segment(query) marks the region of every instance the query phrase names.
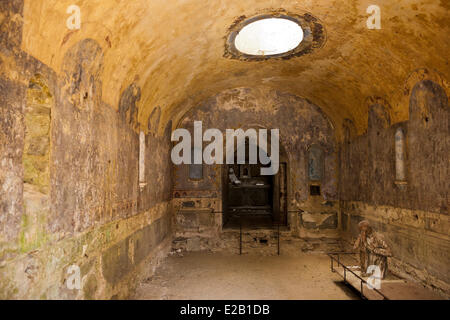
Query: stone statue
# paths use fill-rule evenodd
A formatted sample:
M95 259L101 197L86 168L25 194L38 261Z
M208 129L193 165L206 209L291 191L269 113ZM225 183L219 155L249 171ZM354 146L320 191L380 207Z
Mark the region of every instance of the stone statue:
M241 182L236 176L234 172L234 169L230 167L229 170L229 178L232 183L232 184L239 185L241 184Z
M367 220L363 220L358 225L360 233L354 245L355 250L359 248L360 256L361 276L370 276L366 273L369 266L374 265L379 267L381 279L384 279L387 273L387 257L392 256L391 250L381 234L374 231Z

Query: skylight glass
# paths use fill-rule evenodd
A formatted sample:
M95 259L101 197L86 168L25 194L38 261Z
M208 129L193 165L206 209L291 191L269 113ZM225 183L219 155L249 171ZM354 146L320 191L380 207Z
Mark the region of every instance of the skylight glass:
M303 41L303 31L299 24L290 20L282 18L266 18L250 23L241 29L235 39L235 48L244 54L265 56L281 54L294 49Z

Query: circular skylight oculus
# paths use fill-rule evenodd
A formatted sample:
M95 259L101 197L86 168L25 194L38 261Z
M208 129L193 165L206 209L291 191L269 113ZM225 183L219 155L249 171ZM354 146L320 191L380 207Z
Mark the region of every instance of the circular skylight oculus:
M257 56L266 56L283 54L297 48L302 41L304 36L303 30L299 24L292 20L281 18L265 18L249 23L240 30L235 39L234 44L237 50L245 54Z

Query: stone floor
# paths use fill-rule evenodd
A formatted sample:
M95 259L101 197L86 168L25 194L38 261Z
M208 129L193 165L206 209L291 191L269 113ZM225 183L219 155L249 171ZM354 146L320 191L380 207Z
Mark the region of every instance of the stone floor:
M191 252L175 253L167 258L156 271L154 275L139 284L134 299L245 299L254 300L277 299L335 299L340 300L359 299L358 295L342 283L339 276L330 272L330 260L324 253L302 252L294 255L268 255L246 254L240 255L227 252L219 252L201 251L199 252Z

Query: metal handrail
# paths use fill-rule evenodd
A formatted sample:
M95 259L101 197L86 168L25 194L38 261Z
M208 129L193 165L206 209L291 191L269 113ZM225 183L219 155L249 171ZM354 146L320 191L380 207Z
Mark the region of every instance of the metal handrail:
M343 267L344 271L344 282L348 282L346 280L346 272L348 271L354 275L354 276L360 280L361 290L361 296L364 297L363 292L363 283L368 284L367 281L358 275L346 266L340 262L339 254L355 254L351 252L334 252L332 253L327 253L327 254L331 259L330 258L331 264L331 272L335 272L333 264L333 260L334 260L338 263L338 267L340 265ZM384 300L389 300L389 298L376 288L372 288L373 290L383 297ZM337 260L336 258L332 255L337 255Z
M280 255L280 223L278 219L277 221L277 230L278 228L277 233L278 233L277 236L277 254Z
M240 227L239 245L239 254L242 255L242 217L243 216L239 215Z
M240 214L233 214L232 216L236 217L236 215L239 219L239 227L240 231L239 238L239 255L242 255L242 215ZM280 224L278 220L277 225L277 254L280 255Z

